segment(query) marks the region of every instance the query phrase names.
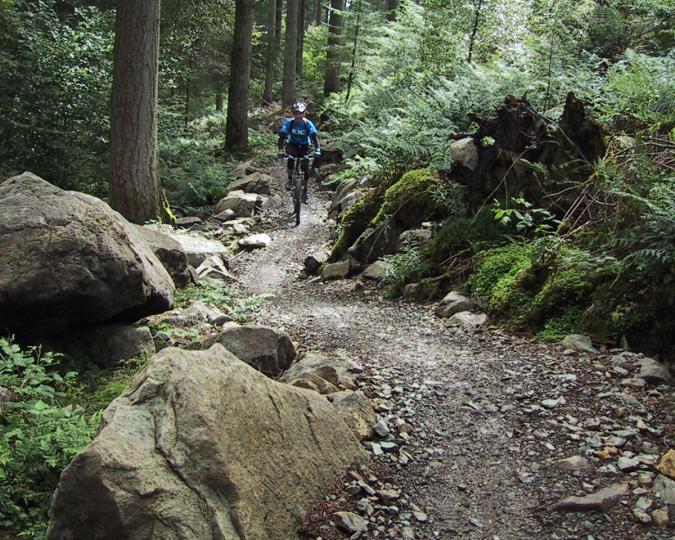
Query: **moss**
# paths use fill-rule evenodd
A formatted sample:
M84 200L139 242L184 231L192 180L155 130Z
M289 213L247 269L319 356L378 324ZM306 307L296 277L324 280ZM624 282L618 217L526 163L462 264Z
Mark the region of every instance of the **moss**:
M534 335L536 338L544 341L556 342L561 340L566 336L577 332L579 323L584 311L578 306L573 306L565 309L561 315L550 319L545 322L542 329Z
M405 173L401 178L386 190L383 201L378 213L373 220L373 224L379 223L387 217L396 213L404 228L418 224L431 217L438 208L438 204L433 193L435 188L440 185L441 180L436 172L428 169L420 169Z
M490 211L483 210L474 217L465 217L453 219L444 224L436 233L430 242L426 245L425 250L428 259L435 265L442 263L450 257L464 250L470 250L473 255L482 249L502 244L507 241L507 228L496 221Z
M512 318L519 319L522 313L533 296L532 283L536 281L536 269L532 260L533 250L531 244L511 244L511 245L493 249L487 252L478 270L469 280L469 286L474 293L485 298L490 312L500 318L507 316L507 309Z

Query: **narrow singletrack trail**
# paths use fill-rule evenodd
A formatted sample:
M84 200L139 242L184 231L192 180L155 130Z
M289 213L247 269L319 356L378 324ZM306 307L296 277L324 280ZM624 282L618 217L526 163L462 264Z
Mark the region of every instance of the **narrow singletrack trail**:
M269 248L240 255L234 262L240 288L247 294L269 293L273 295L256 310L255 318L259 323L285 329L299 345L300 350L343 351L367 367L364 389L382 406L381 415L406 419L415 428L409 442L402 447L410 461L385 456L378 458L378 470L402 490L401 517L382 516L363 538L401 538L404 527L414 530L414 538L559 538L620 539L669 537L664 529L644 527L631 516L633 494L606 513L553 513L549 507L561 498L619 482L633 482L631 477L595 459L592 472L562 471L555 462L574 455L589 455L592 449L601 447L591 438L605 435L575 428L589 418L601 417L604 430L632 429L638 415L658 431L629 438L634 453L662 454L669 431L658 428L672 418L672 396L634 396L611 371L611 356L564 352L560 346L540 343L491 328L472 332L447 327L433 313L433 307L383 299L379 288L355 286L357 279L324 282L300 278L305 256L329 244L333 225L326 220L325 196L310 189L310 204L303 207L302 224L294 227L290 195L283 191L283 167L268 170L278 181L263 215L263 230L273 238ZM428 515L428 520L407 519L402 510L413 502ZM327 523L321 538L344 538ZM559 400L553 408L541 405L544 400Z

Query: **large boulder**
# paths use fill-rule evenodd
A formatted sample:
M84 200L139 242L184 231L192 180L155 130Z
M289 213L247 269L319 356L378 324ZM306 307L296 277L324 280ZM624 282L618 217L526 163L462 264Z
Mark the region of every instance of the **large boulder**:
M216 256L227 259L229 255L227 248L220 241L207 239L200 236L174 233L169 236L177 242L185 253L190 265L196 268L206 260L211 257Z
M264 326L250 325L242 325L232 322L224 325L220 334L205 341L202 347L207 348L218 342L243 361L269 376L277 376L290 367L297 354L295 347L289 335L283 331Z
M64 350L79 358L88 358L91 362L104 368L110 368L118 366L123 362L144 354L149 355L156 353L156 349L150 329L146 326L137 326L125 324L107 324L79 330L69 336L66 341L59 344L55 344L55 348Z
M258 172L254 172L254 173L247 175L232 182L229 186L229 190L232 191L240 190L248 193L252 193L269 195L271 192L271 186L273 179L270 175Z
M346 355L338 351L330 354L318 352L306 352L295 361L279 378L280 381L292 384L306 379L311 381L315 376L325 380L332 385L341 389L354 389L356 386L351 369L354 364ZM320 393L331 393L319 390Z
M0 183L0 326L21 334L41 335L58 333L68 327L107 321L111 319L133 321L149 314L161 312L171 308L175 283L136 229L120 215L99 199L81 193L63 190L29 172Z
M363 264L369 264L374 262L383 256L395 253L398 249L400 244L399 239L402 229L397 219L390 217L375 226L369 225L363 233L358 237L356 241L348 250L350 255Z
M259 211L266 200L266 197L255 193L246 193L241 190L236 190L230 192L218 202L215 208L215 214L220 214L226 210L232 210L237 217L248 217Z
M144 226L134 225L135 228L149 246L173 279L175 286L179 288L184 288L192 281L190 275L187 255L179 243L168 235L157 230Z
M206 351L187 351L171 348L159 352L130 384L129 388L104 411L102 431L87 449L77 455L62 475L50 509L51 523L46 537L51 540L84 538L91 539L194 539L253 540L297 538L301 520L353 463L365 460L365 454L334 406L319 394L273 381L237 359L218 344Z

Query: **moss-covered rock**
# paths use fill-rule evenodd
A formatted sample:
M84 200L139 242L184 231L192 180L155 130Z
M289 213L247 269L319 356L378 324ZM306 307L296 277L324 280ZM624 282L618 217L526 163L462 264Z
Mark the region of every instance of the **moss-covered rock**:
M400 179L388 188L384 194L383 202L373 221L374 225L381 222L388 216L395 216L405 230L430 218L438 210L439 206L437 199L434 195L434 191L440 186L441 181L437 172L426 169L420 169L405 173Z
M382 194L376 190L372 190L366 193L349 207L339 218L339 233L338 238L331 252L331 260L336 260L345 254L347 250L357 239L366 228L377 213L382 203Z

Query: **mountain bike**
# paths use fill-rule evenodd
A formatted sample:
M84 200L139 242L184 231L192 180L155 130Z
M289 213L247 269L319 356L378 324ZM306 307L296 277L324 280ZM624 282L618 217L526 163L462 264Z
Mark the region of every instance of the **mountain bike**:
M291 193L293 202L293 206L297 227L300 223L301 219L301 208L303 200L303 183L304 177L303 166L305 161L308 172L310 170L315 155L307 155L303 157L295 157L288 155L284 155L285 158L293 160L293 170L291 184Z

